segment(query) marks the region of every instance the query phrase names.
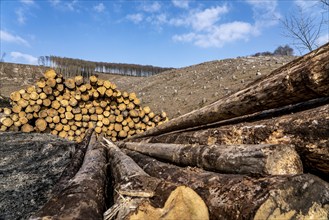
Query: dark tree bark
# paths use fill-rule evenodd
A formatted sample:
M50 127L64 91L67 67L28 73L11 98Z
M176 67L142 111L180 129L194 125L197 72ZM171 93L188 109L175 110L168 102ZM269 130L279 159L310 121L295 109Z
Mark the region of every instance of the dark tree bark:
M176 184L169 181L165 181L161 179L150 176L141 169L135 162L112 143L107 142L110 169L114 184L114 203L112 207L104 213L104 219L109 219L113 218L118 219L128 219L130 216L139 211L145 211L144 204L149 204L155 208L160 208L164 207L166 214L170 213L177 219L181 219L181 217L189 219L191 215L195 217L195 213L176 213L169 209L166 210L165 203L169 196L180 184ZM196 194L189 197L193 200L197 200L199 196ZM155 215L155 218L159 218L162 212L161 211ZM152 215L147 215L148 219L152 219ZM197 207L191 208L196 209Z
M310 218L321 219L327 219L329 208L328 204L329 200L329 184L315 176L309 174L282 176L272 176L261 178L253 178L242 175L235 175L219 174L205 171L195 168L183 168L161 162L136 152L128 151L127 154L134 159L136 163L146 171L151 176L180 184L186 185L193 189L202 197L209 209L210 219L269 219L273 218L282 219Z
M64 170L59 180L55 186L52 190L52 194L54 195L58 194L62 190L68 185L69 180L73 178L79 170L81 166L83 163L84 158L87 148L89 145L93 131L94 130L90 129L86 132L86 135L81 143L77 144L76 149L70 162Z
M163 143L132 143L121 143L121 147L142 153L152 157L158 158L168 162L184 166L196 166L203 169L222 173L241 174L264 175L274 175L297 174L303 173L302 163L298 155L293 146L285 145L268 144L264 145L213 145L209 146L205 145L169 144Z
M311 172L320 176L328 180L329 170L329 105L325 105L316 108L292 114L279 117L252 122L221 126L214 128L161 135L149 138L138 139L138 141L157 143L195 144L196 143L203 145L222 144L294 144L296 150L300 156L306 172Z
M202 108L191 112L174 119L155 128L138 135L134 136L135 138L162 134L184 129L208 124L253 113L269 109L276 108L317 98L329 96L329 43L314 51L287 64L282 67L275 70L268 76L259 81L252 84L246 88L238 92Z
M107 161L105 148L96 141L96 137L93 135L88 146L83 162L79 170L75 175L59 193L54 195L34 216L33 218L39 219L45 217L56 219L101 219L105 210L105 196L106 176L106 172L105 168Z

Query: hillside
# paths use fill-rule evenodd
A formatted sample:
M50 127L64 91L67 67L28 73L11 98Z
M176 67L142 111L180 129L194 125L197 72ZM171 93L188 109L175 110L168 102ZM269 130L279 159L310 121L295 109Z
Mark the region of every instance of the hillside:
M135 92L141 98L144 105L148 105L156 112L163 110L167 112L170 118L173 118L211 103L222 97L240 89L246 85L261 77L265 76L275 69L293 60L296 57L270 56L268 57L246 57L213 61L173 70L166 71L160 74L148 77L135 77L107 74L100 74L100 78L112 80L122 91ZM0 93L5 96L9 96L11 92L33 83L45 71L45 67L5 63L0 63Z

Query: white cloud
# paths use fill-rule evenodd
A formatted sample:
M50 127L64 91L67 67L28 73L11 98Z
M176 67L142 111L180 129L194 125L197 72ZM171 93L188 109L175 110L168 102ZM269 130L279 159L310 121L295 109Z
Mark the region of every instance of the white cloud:
M189 34L175 35L173 36L173 40L177 42L177 41L184 42L192 42L196 40L196 39L200 37L197 34L193 33L187 33Z
M38 63L38 58L28 54L26 54L19 52L11 52L10 55L14 61L18 61L34 65L37 65Z
M172 2L174 6L179 8L188 9L189 7L189 0L172 0Z
M55 7L56 6L60 4L62 2L59 0L49 0L50 4Z
M312 9L310 8L314 8L314 6L318 5L318 1L302 0L295 0L294 3L296 5L299 7L300 7L305 10Z
M99 3L99 4L94 6L93 8L96 12L100 13L104 11L105 9L105 7L103 3Z
M144 3L141 7L141 8L143 11L152 13L160 11L161 7L161 4L158 2L156 1L151 4L147 3Z
M20 0L21 3L28 5L33 5L35 3L34 0Z
M76 10L76 6L78 1L77 0L73 0L73 1L68 2L64 5L71 11L75 11Z
M325 44L329 42L329 35L327 32L327 34L320 36L317 40L317 44L320 46Z
M136 24L139 23L143 20L143 14L139 13L135 13L137 14L130 14L126 16L126 18Z
M209 8L203 11L197 13L192 16L191 23L193 29L198 30L198 31L207 29L212 28L215 23L219 20L221 15L226 13L229 11L228 10L227 6L223 5L225 6L220 6Z
M19 24L25 24L26 20L25 11L23 8L19 8L15 11L16 17L17 15L17 20Z
M255 21L256 26L259 28L267 27L275 25L279 23L279 19L283 16L278 12L277 7L277 0L266 1L252 0L246 0L246 2L252 6L253 12L253 17Z
M227 6L223 5L224 6L219 6L208 8L202 11L199 11L191 10L188 16L180 17L182 18L174 18L169 21L170 24L176 26L191 26L194 30L198 31L202 31L207 29L211 29L220 19L222 15L227 13L229 10Z
M28 42L26 40L19 36L10 34L11 33L1 30L0 31L0 40L6 42L14 43L26 46L30 46Z
M79 12L79 4L78 0L47 0L50 2L51 6L57 9L64 11L70 11Z
M175 35L173 38L174 41L185 42L191 42L197 46L205 48L214 47L219 48L223 46L227 43L232 42L238 40L243 40L247 41L251 36L256 35L255 28L251 24L244 22L240 22L236 21L234 22L221 24L221 25L213 27L212 31L208 31L203 33L191 33L180 35Z

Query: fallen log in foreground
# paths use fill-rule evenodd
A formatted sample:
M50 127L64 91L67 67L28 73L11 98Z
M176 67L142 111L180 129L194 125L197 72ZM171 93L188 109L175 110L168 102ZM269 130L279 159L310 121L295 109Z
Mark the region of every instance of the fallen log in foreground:
M317 177L309 174L282 176L270 176L257 179L242 175L235 175L219 174L205 171L195 168L183 168L160 162L154 159L136 152L131 151L127 151L127 154L134 159L136 163L146 171L150 175L162 179L174 182L178 184L183 184L188 186L197 192L205 202L209 209L210 219L311 219L328 219L329 207L329 184Z
M31 219L41 219L45 218L52 219L101 219L105 208L105 195L106 177L105 168L107 161L105 148L96 142L96 137L93 135L88 146L82 166L73 178L69 180L65 188L51 198Z
M258 82L253 84L238 92L202 108L181 116L150 130L131 138L143 137L162 134L184 129L208 124L253 113L269 109L276 108L317 98L329 96L329 43L301 57L274 71L267 77Z
M272 175L299 174L303 173L302 163L298 155L293 146L285 145L268 144L262 145L213 145L209 146L205 145L189 145L177 144L155 143L140 143L128 142L120 144L120 146L130 150L136 151L147 155L153 157L165 160L172 163L185 166L196 166L203 169L223 173L239 174Z
M304 166L305 171L315 173L323 177L329 176L329 104L312 109L296 113L275 118L246 123L242 123L203 130L190 131L170 134L166 134L148 138L138 139L140 141L158 143L195 144L196 143L203 145L222 144L290 144L294 145L297 152L300 156Z
M114 183L114 205L104 213L104 219L139 219L150 220L163 218L166 219L208 219L208 209L199 195L189 188L153 177L150 176L146 173L129 157L125 154L116 146L112 142L107 141L108 152L110 165L110 169Z
M86 133L86 135L82 142L78 143L75 151L69 163L62 173L62 174L59 180L52 190L52 194L55 195L57 194L67 186L70 179L74 178L74 177L79 170L84 160L85 154L89 145L93 131L93 129L89 129Z

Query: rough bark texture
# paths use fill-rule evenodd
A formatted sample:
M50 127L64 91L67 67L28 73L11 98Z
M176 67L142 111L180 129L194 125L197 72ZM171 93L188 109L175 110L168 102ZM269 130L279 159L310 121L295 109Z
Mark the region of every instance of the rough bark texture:
M34 216L33 218L38 219L45 217L49 219L101 219L105 210L105 197L106 175L105 167L107 162L106 151L104 147L100 145L100 143L96 141L96 137L93 136L88 146L82 166L76 174L60 192L52 197Z
M274 175L297 174L303 173L302 163L298 155L293 146L285 145L268 144L258 145L210 145L212 146L194 144L196 145L173 144L159 143L122 143L121 146L127 149L135 151L176 164L186 166L196 166L203 169L222 173L241 174L264 175Z
M67 186L69 181L74 177L79 170L84 161L84 157L92 135L93 129L91 129L87 131L86 136L83 140L82 142L78 143L76 149L70 162L64 170L59 180L52 190L52 194L55 195L57 194Z
M128 155L134 159L138 165L144 169L149 175L180 184L184 184L195 190L203 199L208 207L211 219L270 219L274 218L281 219L327 219L329 211L329 184L317 177L309 174L282 176L272 176L261 178L253 178L242 175L235 175L219 174L201 170L196 168L183 168L163 163L144 155L131 151L127 151Z
M136 136L141 137L163 134L169 132L207 124L269 109L276 108L316 98L329 96L329 43L300 58L295 60L280 68L274 71L268 76L257 82L238 92L202 108L181 116L150 130Z
M52 189L59 179L62 172L69 163L76 147L75 143L58 138L48 134L30 134L10 132L0 133L0 212L0 219L25 219L35 212L50 198Z
M139 141L158 143L195 144L196 143L204 145L221 144L294 144L296 150L300 156L306 172L312 172L324 178L329 175L329 104L297 113L269 119L252 122L223 126L215 128L177 133L161 135L149 138L139 139Z
M135 162L112 143L108 143L108 150L110 170L112 176L114 197L113 205L104 215L106 219L110 219L110 216L116 219L125 219L127 218L136 211L137 207L146 202L150 202L152 206L158 208L163 207L170 194L178 185L170 182L161 180L150 176L141 169Z

